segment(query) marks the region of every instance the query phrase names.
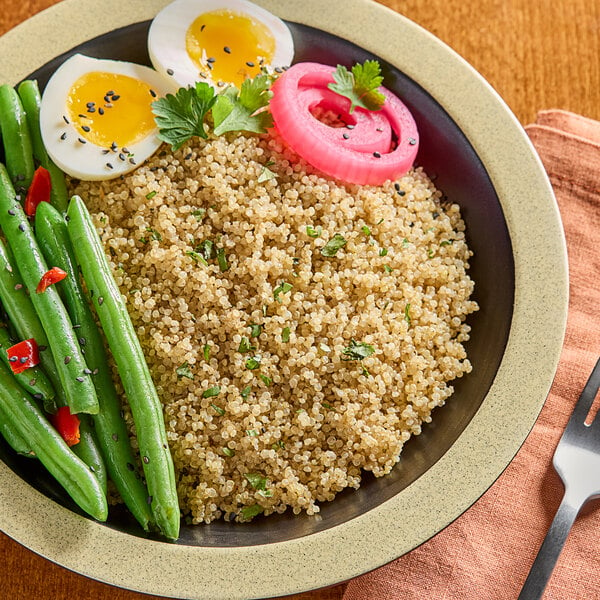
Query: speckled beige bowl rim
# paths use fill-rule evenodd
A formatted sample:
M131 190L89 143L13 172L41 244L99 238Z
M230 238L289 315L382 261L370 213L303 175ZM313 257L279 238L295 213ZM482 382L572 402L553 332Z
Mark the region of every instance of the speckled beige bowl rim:
M563 340L568 300L568 273L565 242L558 210L543 166L522 127L493 89L459 56L431 34L400 15L370 0L306 0L261 0L257 2L285 19L313 26L352 41L395 65L430 93L441 104L466 135L485 166L499 196L514 248L516 294L513 319L506 351L494 381L478 412L448 452L417 480L393 498L358 518L318 533L289 541L250 547L225 548L178 545L140 539L80 517L40 494L0 462L0 529L35 552L71 570L117 586L168 597L224 599L263 598L291 594L338 583L385 564L433 536L468 508L495 480L512 459L535 422L553 380ZM0 81L15 83L54 57L91 38L126 25L152 18L169 0L64 0L0 37Z

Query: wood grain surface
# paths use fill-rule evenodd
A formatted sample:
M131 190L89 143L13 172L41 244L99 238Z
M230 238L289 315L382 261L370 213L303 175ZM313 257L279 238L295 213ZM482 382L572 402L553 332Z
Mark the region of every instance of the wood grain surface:
M481 73L497 91L523 124L534 121L538 109L561 108L600 120L600 0L381 0L384 4L416 22L445 42ZM70 572L34 554L0 533L0 597L15 600L71 600L75 599L112 600L148 600L154 597L117 589ZM0 35L34 14L54 4L58 0L0 0ZM341 600L345 586L339 585L332 588L291 596L290 600Z

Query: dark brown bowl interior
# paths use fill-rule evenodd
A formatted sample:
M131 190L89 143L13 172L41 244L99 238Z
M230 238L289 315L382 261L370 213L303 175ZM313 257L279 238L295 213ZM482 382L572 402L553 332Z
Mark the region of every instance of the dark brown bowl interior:
M327 529L361 515L399 493L432 466L451 446L467 425L483 401L496 373L503 355L511 322L514 293L514 268L511 243L500 203L485 168L465 136L441 106L422 88L392 66L380 60L385 76L385 85L396 92L411 110L417 122L421 138L420 149L417 161L435 181L448 199L459 204L467 225L467 237L474 254L470 273L476 283L475 297L481 310L471 317L472 337L467 346L469 356L474 366L473 372L455 383L455 393L445 407L436 410L433 423L424 427L422 434L407 443L400 462L389 476L377 479L367 473L359 490L345 490L332 502L323 504L319 516L294 516L290 513L256 519L250 524L235 524L221 521L194 527L183 525L179 544L207 546L248 546L293 539ZM89 41L50 62L31 74L43 87L54 70L70 55L79 52L92 56L150 64L146 48L148 21L116 30ZM295 60L349 65L376 57L347 41L313 28L290 23L296 47ZM0 439L0 458L17 474L48 497L76 512L81 512L36 461L16 456ZM112 508L107 526L141 537L146 537L126 511L118 507Z

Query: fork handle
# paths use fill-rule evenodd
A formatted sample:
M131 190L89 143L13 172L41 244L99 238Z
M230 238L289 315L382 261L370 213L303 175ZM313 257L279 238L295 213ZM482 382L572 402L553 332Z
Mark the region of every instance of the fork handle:
M542 596L573 524L583 503L574 501L567 492L563 498L545 538L540 548L519 596L517 600L539 600Z

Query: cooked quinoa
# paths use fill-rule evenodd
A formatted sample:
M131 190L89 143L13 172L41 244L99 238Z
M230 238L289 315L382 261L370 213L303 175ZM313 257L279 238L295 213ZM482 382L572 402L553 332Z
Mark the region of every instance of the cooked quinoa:
M72 182L72 191L83 196L93 214L138 334L164 406L165 421L176 469L181 509L191 523L207 523L217 518L246 520L261 512L318 513L320 502L331 501L344 487L358 488L364 470L382 477L397 463L403 446L452 394L451 381L472 370L463 345L470 333L465 318L478 307L470 297L474 286L467 273L470 254L458 205L442 202L441 194L420 168L381 187L344 186L321 177L272 137L237 136L199 140L173 154L165 149L124 179L95 183Z

